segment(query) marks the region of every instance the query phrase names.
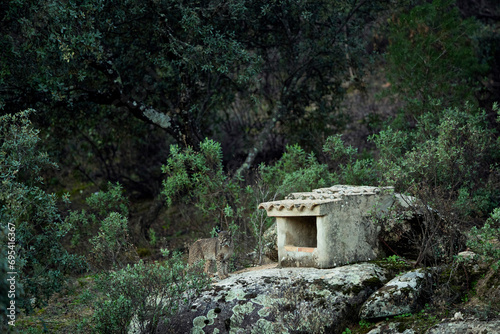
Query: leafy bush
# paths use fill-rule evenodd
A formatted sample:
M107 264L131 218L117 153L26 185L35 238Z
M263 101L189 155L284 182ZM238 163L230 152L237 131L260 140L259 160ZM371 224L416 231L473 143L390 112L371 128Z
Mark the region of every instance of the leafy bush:
M397 191L408 193L420 199L443 214L446 206L453 211L455 219L466 220L474 216L482 216L493 209L495 202L500 199L496 184L496 175L498 168L494 166L498 157L495 139L496 133L488 127L485 114L468 104L462 108L448 108L439 113L426 113L418 119L417 128L413 131L404 132L389 128L372 138L380 151L380 157L377 162L379 171L383 171L384 181L395 186Z
M495 262L493 266L496 271L500 266L500 208L496 208L493 212L490 217L481 228L473 227L471 230L471 234L469 239L467 245L477 253L491 259Z
M138 257L135 248L131 243L128 232L128 213L127 200L123 195L122 185L109 183L107 191L100 191L93 194L86 199L88 210L75 211L71 211L66 218L66 222L73 227L71 242L74 248L77 245L84 246L88 244L91 249L90 254L85 254L88 258L89 262L97 269L107 269L121 267L127 263L133 262ZM80 247L87 251L89 247Z
M95 302L95 312L93 316L93 331L100 334L111 333L127 333L129 327L144 333L153 333L160 321L168 322L169 317L173 315L184 307L188 306L190 301L203 289L207 286L209 280L207 276L203 274L200 267L193 266L188 268L179 253L173 253L170 258L161 263L147 264L141 261L140 262L117 271L103 273L97 276L96 283L98 290L102 292L103 298ZM166 257L170 255L168 251L162 251Z
M97 235L93 237L90 241L93 247L91 251L93 253L95 261L105 267L120 267L122 264L120 257L133 246L129 245L128 226L128 220L116 212L112 212L102 223Z
M86 199L87 205L95 211L94 215L98 215L100 217L104 217L110 212L116 212L126 217L128 216L128 201L123 195L123 187L118 183L114 184L109 182L106 191L100 191L93 194Z
M44 303L53 293L60 290L66 274L84 269L86 265L82 258L67 252L62 246L61 242L63 238L71 228L71 224L62 220L57 208L56 195L44 192L43 187L42 169L48 167L56 167L45 152L41 152L38 147L39 140L38 131L32 127L29 117L35 111L31 109L12 115L7 115L0 117L0 230L9 227L15 227L15 267L12 271L17 271L19 275L17 282L22 284L25 292L24 298L18 302L29 310Z
M307 153L298 145L287 146L285 152L277 163L271 166L260 165L259 174L262 181L269 187L269 191L274 194L274 198L280 199L292 192L310 191L314 188L323 187L332 183L332 175L329 173L327 164L321 164L313 153Z
M173 144L170 149L170 156L166 164L161 168L168 176L164 183L163 193L166 197L168 206L173 204L174 200L180 200L187 203L194 203L205 218L209 218L214 224L234 232L241 223L243 208L239 205L242 193L240 186L241 179L230 179L223 170L222 161L222 151L219 143L206 139L201 143L198 153L190 147L183 150Z
M259 265L262 264L262 257L265 245L264 232L273 225L274 219L268 216L266 211L257 208L257 205L254 205L254 210L248 213L248 221L252 235L255 239L255 243L256 261ZM270 191L269 185L262 181L261 177L257 177L254 187L248 186L247 189L247 193L253 197L253 203L260 203L275 200L277 194Z
M335 135L327 138L326 142L323 146L326 163L322 165L313 153L307 153L298 145L288 146L285 152L278 162L271 166L260 165L259 174L263 182L267 184L271 192L275 194L274 198L282 198L292 192L300 192L309 191L315 188L326 187L341 183L354 185L367 184L377 184L376 178L377 172L374 167L372 159L360 159L357 149L346 145L342 140L340 135Z
M66 219L69 224L74 227L71 234L71 243L73 247L83 242L84 243L95 234L96 231L99 227L101 222L107 218L110 212L116 212L124 217L128 217L128 204L127 200L123 195L123 188L119 183L115 184L109 183L106 191L100 191L91 195L86 199L87 209L70 211Z
M425 259L451 259L453 255L464 246L462 231L472 223L481 219L485 214L493 209L500 198L498 190L498 169L495 164L497 158L495 138L496 134L488 125L485 113L467 104L462 108L448 108L438 113L426 113L419 117L415 130L404 132L389 128L373 138L380 151L380 157L377 162L378 168L382 173L384 181L396 187L396 191L413 196L416 200L408 200L407 210L413 218L412 224L419 228L405 231L401 230L419 249L418 264ZM419 231L412 234L412 230Z
M339 183L353 185L375 185L379 183L378 178L378 173L371 158L361 158L357 149L346 145L342 140L340 135L336 135L328 137L323 147L323 152L327 154L329 169L332 174L333 183Z

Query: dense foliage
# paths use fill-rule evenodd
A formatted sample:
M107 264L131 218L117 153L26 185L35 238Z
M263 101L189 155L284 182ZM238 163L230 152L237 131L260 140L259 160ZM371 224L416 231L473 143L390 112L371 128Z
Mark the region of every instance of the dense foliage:
M66 251L61 244L62 238L66 235L70 228L61 217L56 204L57 200L55 195L43 191L43 179L41 172L43 168L56 166L50 160L45 152L39 150L38 145L39 141L38 132L32 127L29 117L34 111L29 110L13 115L4 115L0 119L0 229L7 230L10 234L2 234L2 247L11 257L2 256L2 262L9 260L9 272L17 272L16 282L19 287L24 289L25 297L17 301L26 308L42 305L51 294L60 290L66 274L84 269L86 264L77 256ZM7 240L11 241L7 247Z
M127 199L123 195L123 190L120 184L113 184L109 183L107 191L100 191L93 194L86 199L88 209L70 211L66 218L66 223L72 228L71 245L72 249L84 249L84 255L92 266L99 269L105 269L120 268L136 259L137 255L129 237L128 217L129 212Z
M258 1L98 0L19 0L0 3L0 249L3 254L14 255L18 275L16 297L22 312L30 313L60 291L69 276L89 272L95 279L96 296L87 296L95 313L80 324L81 331L91 320L94 332L125 333L133 318L150 331L184 305L181 298L194 296L206 283L206 276L185 265L180 254L167 252L167 259L157 256L163 245L185 250L189 241L219 228L232 230L237 254L231 262L254 249L262 260L263 231L273 222L257 207L260 202L283 198L286 194L339 184L395 186L397 192L419 199L408 203L422 232L407 239L416 250L416 266L454 261L455 253L466 246L498 263L500 184L500 112L497 102L500 98L500 34L498 30L500 7L492 1L398 1L337 0L333 1L287 0ZM6 277L12 257L0 257L0 314L4 315L8 304ZM396 225L408 212L394 211L379 219L384 234L404 233ZM395 103L378 108L373 91ZM168 297L171 305L155 302ZM15 231L15 246L8 243ZM138 255L152 257L139 262Z
M1 7L3 12L1 44L2 48L0 81L2 88L1 105L4 111L11 112L30 106L43 111L52 133L65 138L92 139L100 121L109 122L111 126L119 126L112 121L118 119L130 126L136 118L165 130L178 145L197 147L207 135L221 141L241 163L246 159L248 169L258 153L264 148L271 133L298 141L310 146L324 134L341 127L343 121L338 116L338 103L345 91L340 84L347 79L358 80L363 64L363 27L371 22L380 8L379 1L277 1L267 2L240 0L228 2L212 1L185 3L178 1L67 1L46 0L42 2L29 1L11 2ZM103 129L91 143L98 145L110 130ZM236 137L236 141L227 141L227 136Z
M449 0L438 0L415 7L411 11L403 13L392 20L390 27L390 43L387 50L388 70L388 78L392 85L392 90L398 94L406 103L404 114L410 119L434 108L433 100L440 99L445 106L454 106L459 105L466 101L476 101L480 90L479 78L487 73L488 65L477 54L477 38L480 27L473 18L464 19L460 16L459 9Z
M172 205L175 200L183 199L187 203L194 203L201 212L204 218L213 222L214 226L228 230L236 230L242 217L242 209L240 201L242 194L239 185L239 179L230 179L223 170L222 161L222 153L220 144L207 139L201 143L198 153L189 147L183 151L176 146L171 146L171 156L162 170L168 175L164 183L164 193L168 205Z
M450 201L457 215L455 219L463 220L479 216L484 216L499 204L498 182L499 178L497 141L498 133L489 128L485 113L467 104L463 107L445 109L437 113L426 113L417 119L417 126L415 130L405 132L388 128L373 138L380 150L379 168L383 173L384 182L395 185L397 190L412 194L428 201L428 205L437 206L441 200ZM498 108L494 105L493 110L498 112Z
M95 312L92 321L86 324L96 333L126 333L129 325L136 331L145 332L154 332L160 322L168 323L169 317L173 315L179 310L188 307L190 300L197 296L202 289L206 288L209 281L205 275L199 273L201 269L194 267L188 268L178 252L170 255L168 251L164 251L164 255L170 257L163 264L146 264L141 261L133 266L128 266L116 272L103 273L96 278L97 290L104 295L94 301Z

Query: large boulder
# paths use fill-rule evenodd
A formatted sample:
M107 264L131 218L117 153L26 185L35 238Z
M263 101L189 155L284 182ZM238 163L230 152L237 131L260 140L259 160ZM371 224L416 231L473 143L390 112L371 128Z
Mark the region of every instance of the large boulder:
M366 334L415 334L419 333L426 334L500 334L500 320L484 321L480 321L476 319L469 319L471 320L459 321L443 321L433 326L427 330L423 330L416 326L413 329L411 324L404 324L396 322L379 324L376 328L371 330Z
M420 269L408 272L394 278L372 295L368 299L362 306L360 313L361 319L373 319L391 317L398 315L416 312L421 303L420 297L423 284L427 275L424 270Z
M491 307L495 312L500 312L500 275L498 269L490 268L486 275L478 281L476 294L477 298L485 304Z
M285 333L294 331L315 332L341 333L349 321L356 317L363 302L388 280L386 270L375 264L369 263L361 263L331 269L299 268L267 269L236 274L213 285L182 312L165 324L160 323L157 333L275 333Z
M396 322L391 322L393 323L383 323L379 325L375 328L369 331L367 334L415 334L416 332L412 329L404 329L400 328L400 323Z
M493 311L500 312L500 275L494 265L495 264L495 260L481 256L471 251L466 251L458 254L456 258L466 271L468 278L471 282L475 282L475 292L470 300L479 308L489 308Z
M381 250L388 255L393 254L397 254L411 260L417 260L421 263L444 263L448 262L456 255L456 251L465 249L465 237L453 221L443 219L442 215L434 209L426 205L421 201L413 197L400 194L394 194L395 201L392 206L385 212L378 213L373 215L382 228L379 237ZM423 242L432 234L432 247L426 248L422 247Z
M455 321L443 322L436 325L428 330L425 334L487 334L485 333L494 334L500 334L500 320L488 321L471 320L469 321Z

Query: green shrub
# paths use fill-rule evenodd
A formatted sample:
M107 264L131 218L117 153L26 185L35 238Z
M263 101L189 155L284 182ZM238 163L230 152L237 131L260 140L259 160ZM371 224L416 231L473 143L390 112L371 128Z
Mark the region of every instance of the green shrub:
M332 175L333 183L337 183L353 185L376 185L379 183L378 178L378 173L371 158L361 158L357 149L351 146L347 146L342 140L340 135L335 135L327 138L326 142L323 146L323 150L328 156L328 160L329 170Z
M276 195L273 197L280 199L292 192L306 192L316 188L327 187L340 183L353 185L370 184L377 184L377 172L374 167L372 159L360 159L357 149L346 145L342 140L340 135L335 135L328 137L323 147L326 162L322 165L313 153L307 153L298 145L287 146L286 151L277 163L271 166L260 165L259 174L262 181L268 186L271 193Z
M182 150L177 145L172 145L170 149L170 156L166 164L161 168L167 177L163 184L163 189L162 193L166 196L167 204L171 205L176 200L187 203L193 203L203 216L222 228L235 231L242 222L244 208L240 204L243 192L240 186L241 178L230 179L224 171L222 164L222 152L220 144L212 140L206 139L201 143L198 153L190 147Z
M106 191L100 191L93 194L86 199L87 204L94 212L94 213L100 217L104 217L108 215L109 212L116 212L126 217L128 216L128 200L123 195L123 187L118 183L114 184L109 181Z
M309 191L315 188L329 186L332 182L332 175L328 170L328 165L319 163L316 157L313 153L307 153L298 145L287 146L285 152L277 163L271 166L260 165L259 170L259 174L262 181L269 187L269 191L273 194L275 198L280 199L292 192L298 192Z
M397 191L415 196L443 214L448 210L455 216L454 220L469 220L473 217L482 216L491 211L500 197L497 189L495 175L498 170L494 165L498 156L495 138L497 134L488 127L485 113L478 110L468 103L462 108L448 108L438 113L426 113L419 117L416 130L405 132L389 128L372 138L380 151L380 157L377 162L379 171L383 171L383 180L388 184L394 185ZM495 105L495 110L499 108Z
M253 205L254 209L248 213L248 221L252 235L255 239L255 243L256 261L259 265L262 264L262 258L265 241L263 237L264 233L274 223L274 218L268 216L266 211L257 208L257 205ZM252 202L258 204L269 201L275 200L277 194L271 192L268 185L259 177L257 177L254 187L248 186L247 189L247 194L250 196L254 196Z
M115 184L110 182L107 186L107 190L97 192L89 196L86 200L87 208L79 211L77 210L70 211L66 219L69 224L74 227L71 232L71 243L73 247L79 244L87 242L96 232L99 227L101 222L106 219L111 212L116 212L124 217L128 217L128 201L123 195L123 188L119 183Z
M467 103L463 108L447 108L438 113L425 113L418 118L416 128L412 131L403 132L389 128L373 138L380 151L380 157L377 161L377 167L382 173L384 182L395 187L397 192L406 194L418 199L409 201L407 211L411 212L419 232L407 237L412 237L410 241L419 247L418 264L425 259L443 260L452 259L452 255L464 247L463 232L475 221L479 221L496 206L500 198L498 188L498 169L495 165L498 156L495 138L497 134L489 128L485 113ZM495 104L494 109L499 109Z
M89 240L92 246L93 261L103 268L109 268L120 267L124 264L123 255L130 251L134 247L129 243L128 226L128 220L120 214L112 211L107 218L103 220L97 234L93 238Z
M57 207L57 200L55 195L46 193L43 189L42 169L48 167L56 167L45 152L41 152L38 147L39 140L38 131L32 127L29 117L35 111L30 109L19 113L0 117L0 230L9 227L15 227L15 268L8 270L18 272L17 285L22 284L24 289L24 298L16 300L16 305L24 307L29 310L44 303L53 293L60 290L63 285L66 274L85 269L86 265L82 258L69 253L63 248L61 243L62 239L72 227L69 223L62 220Z
M470 237L467 244L473 251L477 253L493 260L494 262L493 268L497 271L500 266L500 208L496 208L493 212L490 217L481 228L473 227L471 230Z
M129 325L143 332L153 333L161 320L167 322L169 318L184 307L207 286L209 280L207 276L203 274L200 267L187 267L181 257L180 253L173 253L170 258L161 263L147 264L141 261L131 266L129 265L121 270L103 273L98 276L96 280L97 289L103 293L102 299L96 301L94 306L95 312L93 316L93 331L100 334L111 333L127 333ZM163 251L165 256L170 256L169 251Z
M86 199L87 210L75 211L71 211L66 218L66 222L73 227L71 242L74 248L77 244L86 251L91 247L90 253L86 253L89 262L97 269L107 269L120 267L137 259L137 254L133 245L131 244L128 232L128 201L123 195L123 187L119 184L108 183L107 191L100 191L93 194Z

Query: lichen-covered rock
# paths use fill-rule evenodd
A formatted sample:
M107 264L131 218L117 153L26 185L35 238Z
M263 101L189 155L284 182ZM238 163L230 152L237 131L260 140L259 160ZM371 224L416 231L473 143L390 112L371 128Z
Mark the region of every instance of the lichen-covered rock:
M331 269L299 268L267 269L236 274L215 284L191 304L188 310L177 315L167 324L160 324L156 333L286 333L290 331L319 332L340 333L350 319L356 316L362 303L375 291L387 281L385 270L375 264L369 263L362 263Z
M471 251L464 251L458 253L456 258L458 262L462 264L467 271L469 275L475 276L482 275L490 268L489 264L485 261L481 261L481 258L482 257Z
M470 321L463 321L443 322L436 325L429 329L425 334L496 334L500 333L500 320L492 321L476 321L472 320Z
M363 305L360 312L361 319L372 319L386 317L390 317L402 314L414 312L418 307L420 300L422 284L426 275L423 270L418 269L396 277L390 281L371 296Z
M387 324L382 324L368 332L367 334L415 334L415 331L412 329L404 329L400 328L400 324L398 323L389 323Z
M384 323L380 324L375 328L369 331L367 334L414 334L418 333L433 334L500 334L500 320L482 321L471 319L473 320L457 321L444 321L431 327L427 330L420 328L417 324L413 329L411 323L404 324L398 322Z

